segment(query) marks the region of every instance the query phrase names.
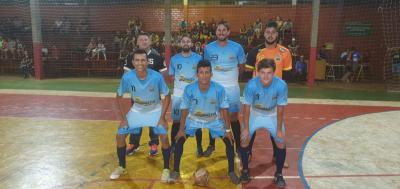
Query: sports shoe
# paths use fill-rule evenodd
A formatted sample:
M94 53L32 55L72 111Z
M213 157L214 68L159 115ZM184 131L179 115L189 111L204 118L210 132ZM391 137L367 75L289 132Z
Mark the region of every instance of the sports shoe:
M240 179L239 178L236 174L236 173L232 171L233 172L229 172L228 175L230 179L231 182L236 185L240 183Z
M110 179L115 180L113 179L117 179L122 175L127 173L126 169L120 166L114 170L110 176Z
M286 183L282 175L283 174L275 174L274 179L274 181L278 188L282 188L286 187Z
M149 154L150 156L154 156L158 155L158 145L156 144L152 144L151 146L150 144L150 149Z
M134 155L138 150L139 152L139 146L136 146L132 144L129 144L127 148L126 154L128 155L126 156L130 156Z
M178 180L180 176L180 173L175 171L173 171L171 175L170 173L169 181L168 182L172 184L176 183Z
M202 149L198 149L196 155L198 158L204 156L204 153Z
M163 171L161 177L161 182L164 183L168 183L170 176L170 170L168 169L163 169Z
M242 170L242 172L240 178L241 183L246 183L250 182L250 180L249 171L247 170Z
M284 168L289 168L289 165L286 161L286 159L284 163ZM273 161L275 164L276 160L276 157L273 157L272 159L272 163Z
M212 155L211 154L215 151L215 146L208 146L206 150L203 154L204 157L208 157Z

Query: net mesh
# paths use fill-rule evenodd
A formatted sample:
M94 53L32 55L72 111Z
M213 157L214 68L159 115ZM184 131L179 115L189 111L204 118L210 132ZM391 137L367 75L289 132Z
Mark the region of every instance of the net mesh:
M109 76L120 77L123 71L121 66L125 56L135 48L135 35L141 30L152 34L153 47L163 54L164 13L164 0L65 0L61 1L49 0L40 0L40 13L43 51L42 52L45 77L89 76ZM172 9L171 13L172 25L172 55L178 51L177 43L181 33L189 32L195 40L194 50L200 53L205 44L213 40L213 24L221 20L229 21L231 28L231 39L241 43L246 51L264 42L262 31L257 37L258 30L256 25L258 18L264 27L269 20L277 20L281 24L280 35L280 42L285 46L297 46L296 58L302 55L308 60L310 45L312 10L312 0L250 0L246 1L230 0L221 0L217 1L205 0L196 1L188 0L186 7L183 0L172 0ZM318 49L320 56L330 64L345 64L340 56L343 52L352 47L363 54L363 60L366 65L358 80L376 80L380 81L393 80L387 48L398 47L398 1L358 0L321 0L319 19L318 42ZM28 0L21 0L11 1L1 0L0 17L3 21L9 19L8 24L2 21L0 34L3 38L12 39L19 39L29 53L32 54L32 46L31 15ZM12 65L18 65L20 56L13 59L2 57L0 61L8 63L1 64L1 74L18 73L18 68L11 70ZM317 65L317 72L325 75L324 65ZM13 27L15 19L22 22L24 27ZM338 80L343 74L344 70L338 70L335 76ZM296 44L291 44L294 38ZM381 43L384 36L385 43Z

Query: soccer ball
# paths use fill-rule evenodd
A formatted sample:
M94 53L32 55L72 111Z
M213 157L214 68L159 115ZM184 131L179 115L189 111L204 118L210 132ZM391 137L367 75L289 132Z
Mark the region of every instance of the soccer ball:
M193 179L194 185L202 186L204 187L208 185L209 177L209 172L204 168L200 168L196 170L193 175Z

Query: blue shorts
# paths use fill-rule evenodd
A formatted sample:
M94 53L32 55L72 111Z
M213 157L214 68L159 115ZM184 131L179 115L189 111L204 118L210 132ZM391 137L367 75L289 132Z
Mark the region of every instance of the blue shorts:
M171 114L171 117L173 121L180 121L181 117L181 113L180 106L182 99L182 97L174 96L172 96Z
M139 133L141 128L146 127L151 127L153 130L155 134L160 135L167 134L167 130L162 126L161 125L157 125L160 117L161 115L161 107L159 107L155 109L150 111L142 112L132 109L128 112L126 118L127 116L128 125L123 127L119 128L117 134L121 134L122 135L131 133L135 134Z
M204 128L209 129L209 131L211 135L212 138L223 137L225 134L225 128L224 123L222 119L219 119L212 121L209 122L197 121L188 117L186 120L185 127L185 133L190 136L194 136L197 129L201 129Z
M252 112L250 113L249 122L249 131L250 137L259 129L266 129L274 139L276 138L277 128L277 118L276 114L274 115L256 115ZM285 132L285 128L283 123L282 131ZM277 139L278 141L280 140L278 139Z
M224 87L226 94L228 99L229 105L228 111L232 113L240 112L240 89L239 85L235 86Z

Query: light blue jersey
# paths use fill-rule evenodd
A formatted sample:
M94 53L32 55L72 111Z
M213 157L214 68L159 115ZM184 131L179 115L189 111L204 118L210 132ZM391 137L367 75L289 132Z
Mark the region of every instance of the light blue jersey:
M246 59L244 51L241 45L233 41L228 40L227 45L222 47L218 45L218 41L214 41L206 46L204 52L204 59L209 60L212 66L213 75L212 79L220 84L225 87L235 86L238 85L238 76L239 72L238 68L239 64L245 63Z
M196 72L198 63L202 58L201 56L191 51L191 56L185 57L180 53L175 55L171 58L171 62L169 66L169 75L174 77L174 89L172 99L172 107L171 116L173 121L179 121L181 117L180 110L181 97L185 88L188 84L193 83L196 79Z
M213 138L217 137L221 137L225 134L225 129L224 122L219 113L222 108L228 108L229 105L226 97L224 88L220 85L216 83L211 81L209 89L205 92L202 92L197 81L193 82L195 83L190 84L185 88L183 96L181 105L181 109L188 109L188 116L185 123L186 126L185 129L186 134L193 136L195 132L198 128L206 128L210 129L211 134Z
M250 110L249 127L249 132L252 136L256 130L260 128L265 128L270 132L271 136L275 138L276 134L277 124L277 106L285 106L288 104L287 100L287 96L288 90L287 85L284 81L279 78L275 76L272 81L270 85L266 87L263 86L259 77L257 76L248 82L244 90L243 95L244 95L243 104L251 106Z
M169 95L169 90L161 74L157 72L147 68L147 75L144 80L140 80L137 75L135 70L130 71L124 74L117 92L118 96L122 96L126 92L131 92L131 97L134 102L134 104L131 109L126 115L128 122L128 126L124 128L120 128L118 131L119 134L125 134L137 131L137 129L145 126L156 127L161 115L161 95ZM164 133L158 132L160 134Z

